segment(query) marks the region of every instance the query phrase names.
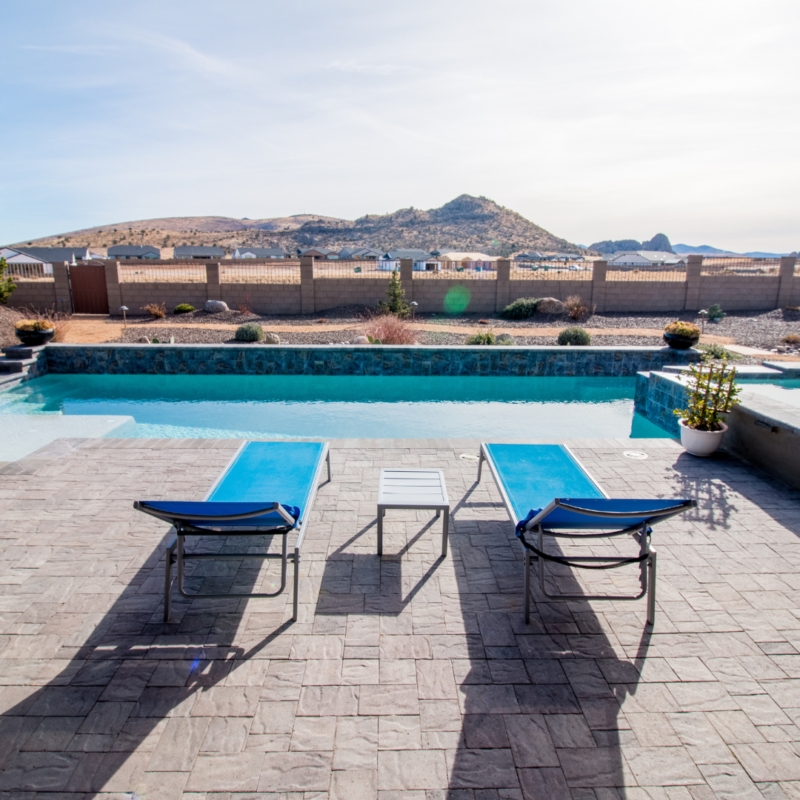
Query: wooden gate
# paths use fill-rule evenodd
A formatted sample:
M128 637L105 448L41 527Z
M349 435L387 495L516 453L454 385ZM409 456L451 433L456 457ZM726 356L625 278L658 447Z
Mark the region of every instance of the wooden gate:
M74 313L95 314L108 314L109 311L105 272L105 266L101 264L70 265L69 270Z

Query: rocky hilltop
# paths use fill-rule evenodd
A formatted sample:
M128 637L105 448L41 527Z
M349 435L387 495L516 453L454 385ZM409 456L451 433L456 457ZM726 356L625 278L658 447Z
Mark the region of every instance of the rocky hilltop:
M439 208L427 210L408 208L384 215L367 215L353 221L309 214L267 219L236 219L216 216L153 219L102 226L20 243L41 246L87 246L98 250L118 244L152 245L166 250L179 245L214 245L232 252L238 246L282 247L290 253L310 245L339 249L346 246L384 249L415 248L424 249L443 248L485 252L491 255L505 255L530 250L549 252L576 251L576 245L554 235L515 212L488 199L464 194Z
M638 250L665 252L674 252L669 239L664 233L658 233L652 239L641 242L633 239L625 240L606 240L594 243L590 245L590 249L597 252L605 254L611 254L622 251L640 251Z

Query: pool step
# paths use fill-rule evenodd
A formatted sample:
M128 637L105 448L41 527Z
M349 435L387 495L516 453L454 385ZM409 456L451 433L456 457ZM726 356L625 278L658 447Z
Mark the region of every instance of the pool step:
M0 375L12 375L16 378L29 372L30 368L36 364L39 353L45 348L42 346L37 347L17 346L2 348L3 355L0 359Z

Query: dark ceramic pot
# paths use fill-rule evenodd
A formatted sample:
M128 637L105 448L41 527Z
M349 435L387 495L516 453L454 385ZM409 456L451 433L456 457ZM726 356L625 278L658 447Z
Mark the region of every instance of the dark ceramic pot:
M694 337L690 338L682 336L676 334L664 333L663 338L665 342L670 348L678 350L685 350L690 348L699 342L699 337Z
M16 336L23 345L30 347L45 345L53 339L55 334L55 330L51 329L39 331L23 331L15 329Z

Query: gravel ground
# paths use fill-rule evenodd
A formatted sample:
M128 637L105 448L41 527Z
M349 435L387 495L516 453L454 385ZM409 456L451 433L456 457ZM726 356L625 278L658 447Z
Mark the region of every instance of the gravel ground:
M528 320L518 321L503 320L496 314L464 314L456 316L429 314L416 314L416 321L432 324L474 326L478 329L480 320L486 320L490 326L529 329L575 324L590 328L661 328L675 319L701 323L695 312L682 312L677 314L652 313L633 315L617 313L594 314L576 323L565 316L539 315ZM738 344L767 349L783 347L782 338L789 334L800 334L800 311L783 310L730 312L720 323L706 323L706 332L734 338ZM268 329L270 324L291 325L310 325L318 321L322 323L359 325L368 309L361 306L341 306L316 315L274 316L251 314L242 314L237 311L209 314L202 310L179 316L168 315L166 322L173 320L182 322L242 324L246 322L256 322ZM131 326L146 326L152 321L148 318L128 319ZM325 334L319 333L313 341L329 341ZM648 339L647 344L661 343ZM624 340L633 343L628 337Z
M14 332L14 326L17 321L27 316L22 312L12 308L7 308L0 305L0 347L5 347L20 344Z
M174 337L176 343L190 343L195 344L210 343L237 343L230 331L211 329L199 328L158 328L157 337L162 343ZM280 333L281 342L285 344L333 344L350 343L358 333L357 329L343 331L325 332L314 332ZM663 344L661 338L638 336L609 336L593 336L592 343L597 346L659 346ZM459 333L449 333L445 330L432 332L419 331L419 344L436 346L453 345L461 345L465 343L466 335ZM549 336L516 336L515 343L519 345L528 345L551 346L556 344L555 337ZM143 334L141 327L128 328L119 342L137 343ZM157 334L155 330L149 333Z

